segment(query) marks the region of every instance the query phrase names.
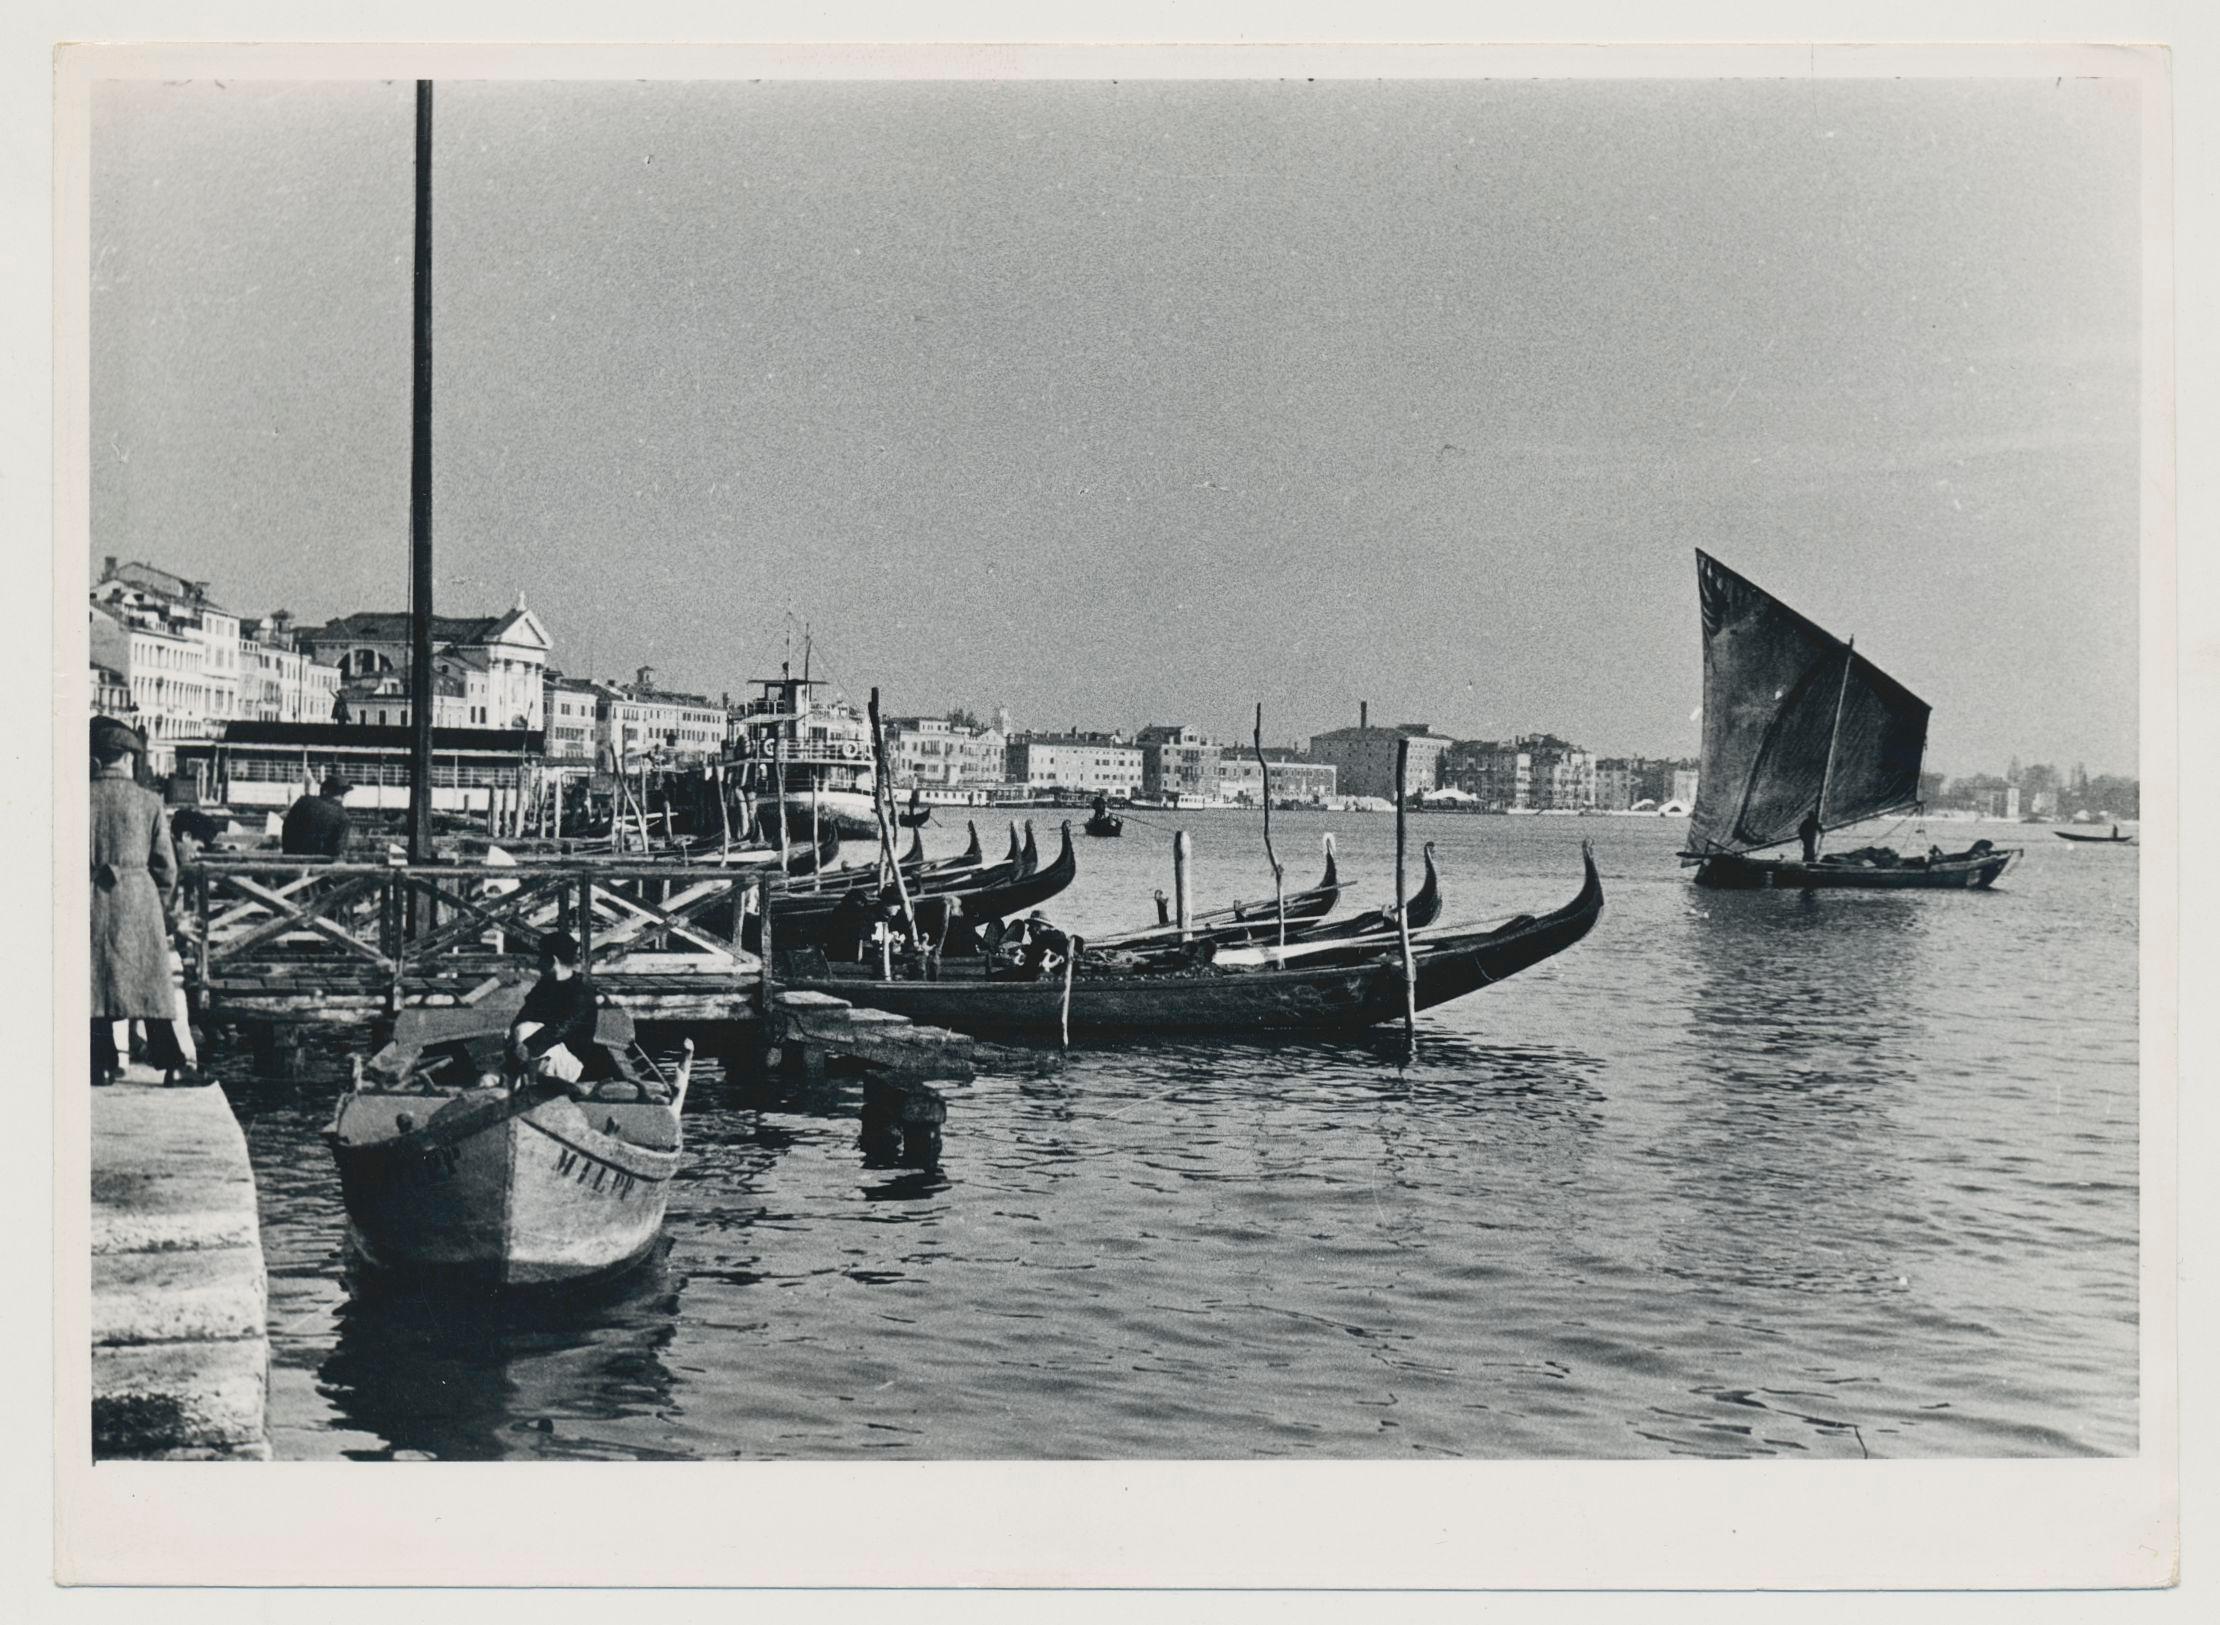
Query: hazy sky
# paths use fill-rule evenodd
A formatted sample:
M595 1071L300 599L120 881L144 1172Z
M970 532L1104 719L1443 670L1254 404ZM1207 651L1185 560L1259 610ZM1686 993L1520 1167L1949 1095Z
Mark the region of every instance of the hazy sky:
M442 613L497 610L524 589L573 673L656 664L663 682L717 692L775 668L787 612L815 624L820 665L857 697L878 683L892 712L1006 704L1021 726L1185 721L1241 737L1260 698L1275 741L1374 714L1475 737L1550 728L1603 752L1696 753L1700 666L1692 547L1708 548L1866 651L1935 705L1931 762L1957 772L2023 757L2135 768L2139 115L2126 87L2044 82L760 84L441 84L435 124L435 532ZM323 616L406 602L412 86L103 85L94 101L93 548L210 578L228 606Z

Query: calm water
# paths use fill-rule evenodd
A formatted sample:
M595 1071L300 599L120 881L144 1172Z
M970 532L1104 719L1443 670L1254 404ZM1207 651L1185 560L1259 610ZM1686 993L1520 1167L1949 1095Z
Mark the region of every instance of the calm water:
M1398 1042L1170 1044L1079 1054L1060 1073L990 1078L954 1091L938 1169L867 1167L851 1088L775 1094L711 1074L695 1088L667 1258L604 1302L517 1313L350 1300L341 1279L338 1184L319 1139L345 1068L337 1052L298 1078L227 1076L260 1176L271 1289L273 1443L281 1456L587 1457L1970 1456L2133 1453L2137 1442L2136 849L2074 849L2044 831L1935 825L1933 838L2024 840L2030 852L1994 894L1706 894L1684 884L1671 857L1685 824L1629 819L1432 817L1412 825L1440 849L1451 920L1544 909L1577 890L1579 838L1594 838L1610 901L1586 943L1511 982L1423 1016L1419 1061L1401 1069ZM1083 931L1146 921L1169 872L1169 826L1131 822L1124 841L1082 842L1080 881L1049 912ZM1292 886L1311 882L1320 832L1335 829L1354 907L1392 891L1391 817L1276 818ZM1268 892L1252 814L1190 814L1204 901Z

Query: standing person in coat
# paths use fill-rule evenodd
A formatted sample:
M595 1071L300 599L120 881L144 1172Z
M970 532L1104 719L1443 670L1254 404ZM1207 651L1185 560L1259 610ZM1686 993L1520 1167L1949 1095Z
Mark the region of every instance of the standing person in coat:
M177 869L161 799L135 782L133 771L141 739L131 728L105 716L91 722L91 1003L94 1081L111 1083L121 1069L113 1022L144 1021L151 1061L174 1075L186 1065L171 1024L177 1014L167 930L167 907L177 881Z

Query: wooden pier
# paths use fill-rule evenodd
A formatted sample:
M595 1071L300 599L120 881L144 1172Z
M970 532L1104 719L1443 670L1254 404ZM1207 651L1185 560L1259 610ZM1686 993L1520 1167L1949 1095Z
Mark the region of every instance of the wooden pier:
M580 944L581 964L609 1003L645 1020L753 1021L761 963L738 942L745 895L762 877L749 869L583 859L413 865L259 857L202 859L185 870L185 983L193 1008L202 1021L353 1025L392 1016L405 1006L474 1005L508 982L532 977L543 937L564 930Z

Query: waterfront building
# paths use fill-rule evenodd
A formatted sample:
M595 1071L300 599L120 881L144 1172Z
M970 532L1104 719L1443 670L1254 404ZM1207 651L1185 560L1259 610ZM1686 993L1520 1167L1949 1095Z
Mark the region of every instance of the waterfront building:
M1698 769L1693 765L1676 765L1671 774L1671 800L1685 807L1694 807L1699 786Z
M543 714L545 718L545 753L550 762L593 763L597 754L597 708L600 690L593 682L569 678L550 668L545 674L543 686Z
M239 715L241 658L239 618L210 599L207 585L140 562L121 564L110 555L91 594L93 605L127 630L121 665L108 661L130 690L149 746L149 766L162 771L174 757L174 747L182 741L213 738L224 723Z
M343 677L337 666L316 661L300 648L288 612L280 610L263 619L242 621L240 717L245 720L280 722L327 722L332 720Z
M1399 740L1409 740L1409 787L1414 793L1441 787L1441 761L1454 742L1425 723L1404 723L1391 728L1372 728L1367 705L1361 705L1359 726L1333 730L1310 739L1309 758L1334 767L1341 795L1393 798L1396 790L1396 759Z
M645 753L683 762L707 760L719 756L725 747L728 722L726 705L699 695L662 689L653 683L654 668L640 667L632 684L595 683L594 754L602 767L613 770Z
M944 717L914 717L885 718L889 773L896 790L973 788L981 789L1001 783L1006 769L1008 740L993 727L968 727Z
M538 733L544 730L544 680L552 643L544 624L525 607L521 593L514 607L501 615L473 617L434 616L431 629L436 666L454 678L453 693L446 682L439 683L433 726L489 727ZM298 634L299 646L317 660L340 668L352 708L355 692L382 702L389 713L397 702L405 712L411 648L410 616L405 612L358 612ZM462 713L454 718L444 700L460 698Z
M1528 757L1530 800L1528 804L1535 811L1581 811L1596 804L1594 755L1549 733L1520 736L1514 743Z
M1266 747L1264 753L1271 770L1271 792L1274 803L1320 803L1335 795L1338 774L1332 764L1310 761L1302 752L1286 747ZM1227 749L1221 753L1218 769L1218 801L1241 805L1262 805L1265 774L1254 754Z
M1145 726L1135 738L1141 752L1141 790L1144 795L1168 801L1211 801L1219 799L1221 747L1207 741L1199 730L1183 724Z
M1514 742L1468 740L1455 742L1442 757L1441 783L1470 796L1483 811L1503 811L1531 808L1533 801L1533 763L1531 754Z
M1141 789L1143 754L1140 746L1117 733L1073 732L1020 734L1010 737L1006 749L1005 781L1030 789L1059 789L1101 794L1116 799L1129 799Z

